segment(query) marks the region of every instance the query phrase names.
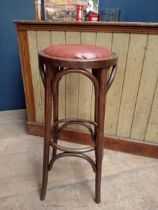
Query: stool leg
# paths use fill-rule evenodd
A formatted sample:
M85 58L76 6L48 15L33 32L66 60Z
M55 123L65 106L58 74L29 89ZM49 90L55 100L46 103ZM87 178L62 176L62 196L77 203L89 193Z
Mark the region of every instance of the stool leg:
M50 146L49 142L51 138L51 125L52 101L51 84L51 70L47 68L46 72L45 85L45 125L44 142L43 160L43 171L42 186L41 195L40 199L43 200L45 199L46 192L48 179L48 173L49 155L49 150Z
M53 95L53 125L58 119L58 101L59 87L59 83L57 83L57 87L56 91L57 90ZM56 124L53 128L53 141L56 145L58 138L58 124ZM52 158L53 160L56 156L57 150L54 146L53 148ZM51 162L48 169L51 170L53 166L53 161L51 161Z
M100 86L99 90L98 107L98 115L96 133L96 148L95 152L96 158L96 174L95 187L96 199L96 203L100 203L101 197L100 199L101 183L101 177L102 167L103 151L104 145L103 141L104 133L104 125L105 107L105 103L106 89L107 89L106 85L107 73L106 69L103 69L98 72L99 87Z

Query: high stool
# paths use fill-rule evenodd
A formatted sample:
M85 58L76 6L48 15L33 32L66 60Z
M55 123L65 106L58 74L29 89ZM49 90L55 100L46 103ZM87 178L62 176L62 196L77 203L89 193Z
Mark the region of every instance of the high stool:
M86 160L91 164L92 168L96 175L95 182L95 190L96 202L100 203L101 176L104 142L103 144L104 130L105 103L106 94L112 83L116 73L117 55L106 49L101 47L97 47L89 45L53 45L48 47L38 54L40 74L45 88L45 125L44 142L43 165L43 175L41 196L41 200L45 199L48 177L48 172L52 167L55 161L59 158L69 156L74 156L82 158ZM94 121L82 119L58 119L58 88L60 79L65 75L69 74L72 73L79 73L89 78L92 82L94 86L95 98ZM80 149L69 148L59 145L57 141L58 140L63 129L69 124L79 124L85 126L89 131L91 135L94 146L92 146ZM95 161L84 153L95 150ZM49 160L49 150L51 145L53 147L53 151L51 160ZM52 111L53 113L53 125L51 125L52 115ZM94 130L92 129L90 125L94 125ZM61 152L57 154L57 149ZM52 101L53 103L53 111L52 110ZM86 69L91 69L91 72ZM110 68L111 72L108 71Z

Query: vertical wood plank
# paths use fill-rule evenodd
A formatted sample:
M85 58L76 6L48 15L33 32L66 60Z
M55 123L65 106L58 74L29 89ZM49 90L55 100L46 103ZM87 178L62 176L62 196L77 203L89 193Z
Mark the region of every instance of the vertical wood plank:
M131 138L141 140L145 138L145 134L149 117L156 86L156 84L158 76L158 61L157 57L158 53L158 36L156 35L149 35L148 40L147 48L142 75L140 85L138 97L135 111L134 115L133 124L131 132Z
M113 35L112 33L105 33L97 32L96 41L96 46L98 46L107 48L111 50L112 47ZM110 134L112 133L109 130L110 119L111 120L112 120L111 117L112 116L108 116L109 114L109 113L111 106L109 106L110 104L110 100L111 96L110 98L111 95L109 94L108 93L106 97L105 118L104 130L105 134L111 135ZM94 93L93 96L94 98Z
M105 33L97 32L96 37L96 46L102 47L106 48L111 49L112 45L112 33Z
M38 123L42 123L43 121L42 113L43 111L42 106L41 91L40 86L41 86L40 82L40 78L39 71L38 67L37 46L36 32L34 31L28 31L28 37L29 49L30 59L31 69L32 79L34 94L35 105L36 121Z
M60 80L59 85L59 105L58 110L59 108L59 114L58 112L59 116L58 115L59 119L64 119L65 117L65 113L66 115L65 110L66 109L65 106L66 108L65 102L66 104L65 100L66 102L65 98L66 100L65 95L65 77L64 77ZM55 45L56 44L65 44L65 32L61 31L51 31L51 43Z
M19 31L18 34L18 40L20 55L21 65L22 69L22 73L24 88L26 103L27 115L28 121L33 122L37 121L36 120L35 106L34 93L32 78L31 69L30 59L29 46L28 39L28 35L26 31Z
M149 141L153 142L158 143L158 82L157 80L157 85L154 98L152 107L151 111L148 125L146 134L145 139L145 141Z
M94 45L96 44L96 33L94 32L81 32L81 44Z
M147 40L147 35L138 35L132 34L130 38L130 42L126 70L124 83L120 110L118 123L117 132L117 136L125 138L129 138L130 134L133 116L134 111L136 102L139 85L144 59Z
M127 56L129 44L129 34L117 33L119 34L113 34L112 47L112 51L116 52L118 56L118 64L116 76L114 81L107 94L106 108L105 121L105 127L104 132L105 130L105 135L115 136L116 135L116 131L118 120L119 112L121 97L122 90L124 77L127 59Z
M79 80L79 101L78 116L79 118L88 119L92 119L95 117L91 116L92 110L92 103L94 103L94 100L92 96L93 95L92 84L90 80L84 76L82 75L80 75ZM96 44L96 33L94 32L81 32L81 44L85 44L94 45Z
M42 50L47 47L51 44L50 32L48 31L37 31L37 49L38 51ZM44 87L41 79L40 77L40 82L41 98L42 118L42 122L44 122Z
M78 105L79 87L79 74L74 73L66 76L66 118L77 118L78 116ZM80 32L66 32L66 43L69 44L80 44ZM73 128L77 129L79 127L76 125L72 125L71 128Z
M51 43L54 44L65 44L65 32L61 31L51 31Z

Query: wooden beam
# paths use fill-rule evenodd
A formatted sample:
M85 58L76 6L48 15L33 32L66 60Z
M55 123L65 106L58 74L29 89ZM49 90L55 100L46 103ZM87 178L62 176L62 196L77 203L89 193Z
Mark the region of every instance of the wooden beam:
M73 31L92 32L105 32L122 33L126 33L145 34L158 34L158 24L156 23L139 23L119 22L87 22L89 21L83 22L61 22L43 21L14 21L17 30L24 30L29 31L27 30L41 31L45 30L52 31L56 31L54 30L61 31Z

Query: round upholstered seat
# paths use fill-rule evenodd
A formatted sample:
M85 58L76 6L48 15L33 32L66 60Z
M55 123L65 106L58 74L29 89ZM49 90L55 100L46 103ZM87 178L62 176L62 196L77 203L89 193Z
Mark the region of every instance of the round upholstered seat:
M61 44L59 45L52 45L44 49L44 54L51 57L69 59L89 60L101 59L110 57L111 55L112 57L112 52L109 50L102 47L98 47L90 45L69 44Z

